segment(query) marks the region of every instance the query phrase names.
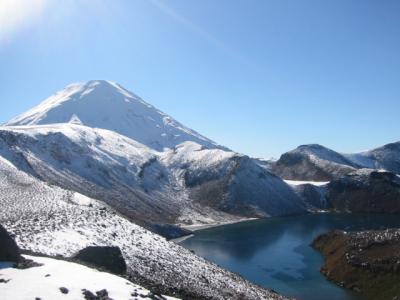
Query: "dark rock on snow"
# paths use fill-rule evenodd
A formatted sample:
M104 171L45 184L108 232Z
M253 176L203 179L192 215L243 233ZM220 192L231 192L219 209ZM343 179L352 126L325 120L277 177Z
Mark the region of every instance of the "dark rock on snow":
M124 274L127 268L125 260L119 247L107 246L89 246L79 251L74 257L76 259L80 261L85 262L115 274Z
M114 300L108 296L108 291L104 289L96 292L96 294L95 294L88 290L84 289L85 290L82 290L83 295L86 300Z
M69 290L68 289L64 287L60 287L59 290L60 288L61 293L66 294L70 293L69 292Z
M26 259L21 256L21 252L17 244L4 227L0 223L0 261L4 261L15 262L15 268L22 269L28 269L28 268L40 266L41 264L35 262L31 260Z
M0 261L20 262L21 260L20 250L18 246L14 240L2 225L0 225Z

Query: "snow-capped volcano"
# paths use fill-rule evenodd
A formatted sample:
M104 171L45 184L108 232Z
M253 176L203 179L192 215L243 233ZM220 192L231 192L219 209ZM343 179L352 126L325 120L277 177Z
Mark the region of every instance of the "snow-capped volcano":
M122 134L151 148L159 151L165 148L171 148L185 141L192 141L210 148L222 148L213 141L186 127L146 102L136 95L114 82L102 80L94 80L83 83L72 84L48 98L36 107L9 121L6 125L40 125L58 123L69 123L80 124L92 127L106 129Z

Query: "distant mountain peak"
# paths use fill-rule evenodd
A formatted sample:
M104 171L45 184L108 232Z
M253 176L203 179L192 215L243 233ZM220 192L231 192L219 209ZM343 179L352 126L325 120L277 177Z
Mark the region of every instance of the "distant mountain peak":
M319 144L306 144L298 146L299 149L305 148L314 149L327 149L327 148Z
M59 123L70 123L86 125L90 127L108 129L124 135L158 151L162 151L166 148L171 149L182 142L191 141L210 148L224 148L212 141L180 123L115 82L104 80L92 80L87 82L71 84L48 98L37 106L6 123L5 126L28 125L39 125Z

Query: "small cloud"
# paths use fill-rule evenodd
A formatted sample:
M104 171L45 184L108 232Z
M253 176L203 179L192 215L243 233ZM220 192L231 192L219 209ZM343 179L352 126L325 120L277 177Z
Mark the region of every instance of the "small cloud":
M11 40L18 31L31 24L39 18L46 7L48 0L0 0L0 42Z

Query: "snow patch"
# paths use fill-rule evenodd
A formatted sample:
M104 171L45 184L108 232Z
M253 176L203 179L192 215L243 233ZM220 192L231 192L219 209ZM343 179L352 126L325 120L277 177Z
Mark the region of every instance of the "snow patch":
M316 186L323 186L328 184L330 182L328 181L321 182L315 181L303 181L287 180L283 180L288 184L294 186L302 185L306 184L310 184Z
M85 206L89 206L89 205L93 204L93 203L92 199L86 196L79 193L75 192L71 200L73 202L79 205Z

